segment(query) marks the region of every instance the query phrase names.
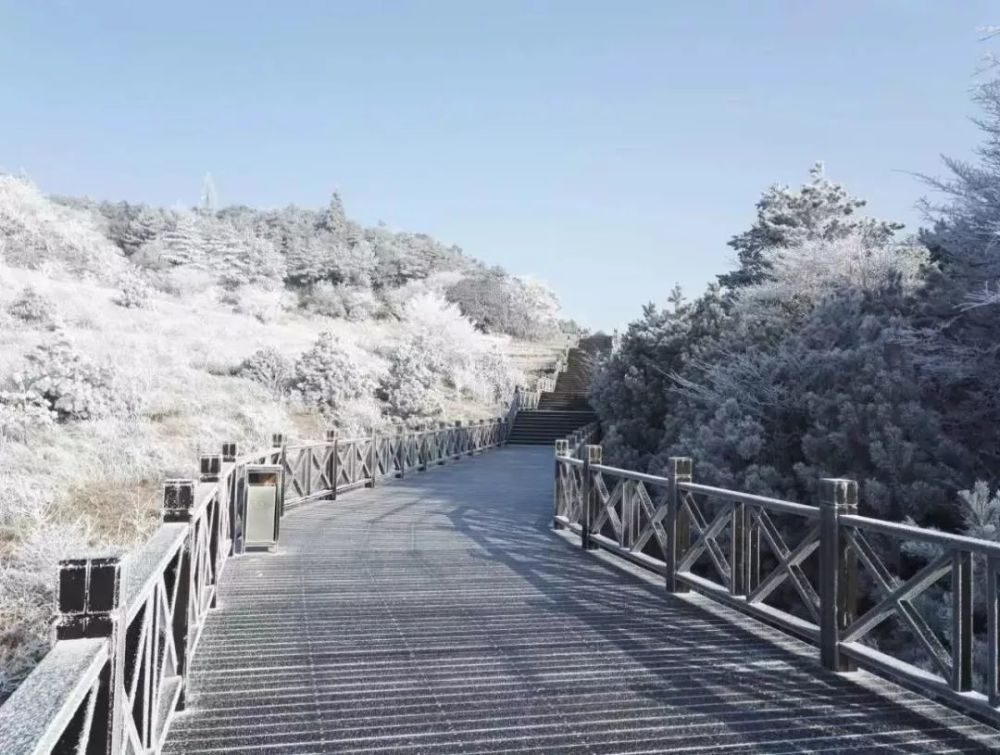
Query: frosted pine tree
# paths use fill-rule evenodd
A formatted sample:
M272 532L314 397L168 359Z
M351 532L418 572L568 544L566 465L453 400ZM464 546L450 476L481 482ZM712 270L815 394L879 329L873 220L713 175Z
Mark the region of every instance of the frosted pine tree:
M172 214L172 218L164 232L155 240L160 246L160 257L165 266L203 266L205 259L202 235L195 218L191 213L185 210L177 210Z
M133 255L145 244L153 240L164 231L166 224L163 214L159 211L144 205L140 205L133 214L125 218L121 225L120 236L117 241L126 255Z
M346 242L347 236L347 225L348 223L342 200L338 192L334 191L327 207L321 215L316 228L331 234L340 242Z
M874 245L888 241L903 224L859 216L858 211L866 205L866 201L853 196L841 185L827 179L822 161L810 168L810 182L795 190L776 184L766 190L757 204L757 219L749 230L732 238L727 244L737 251L739 266L735 271L719 276L719 283L730 289L761 282L766 276L769 266L766 256L766 250L791 247L812 239L831 241L853 235L861 236Z

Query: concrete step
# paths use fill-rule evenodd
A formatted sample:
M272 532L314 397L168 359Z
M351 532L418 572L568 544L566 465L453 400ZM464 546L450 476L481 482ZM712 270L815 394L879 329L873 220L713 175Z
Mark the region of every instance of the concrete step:
M597 416L587 408L579 410L553 410L543 409L519 412L516 416L508 442L515 445L551 445L558 439L565 438L576 430L595 421Z

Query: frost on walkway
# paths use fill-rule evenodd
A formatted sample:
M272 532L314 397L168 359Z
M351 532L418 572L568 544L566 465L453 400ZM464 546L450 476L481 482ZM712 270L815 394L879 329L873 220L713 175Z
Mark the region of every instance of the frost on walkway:
M457 752L751 752L880 751L927 752L980 751L1000 745L992 730L864 674L859 682L825 672L797 643L723 609L699 607L700 599L667 596L656 581L639 578L580 552L549 531L553 460L549 448L508 448L298 509L283 519L280 553L251 555L229 562L217 612L210 619L195 657L186 712L175 718L168 741L168 753Z

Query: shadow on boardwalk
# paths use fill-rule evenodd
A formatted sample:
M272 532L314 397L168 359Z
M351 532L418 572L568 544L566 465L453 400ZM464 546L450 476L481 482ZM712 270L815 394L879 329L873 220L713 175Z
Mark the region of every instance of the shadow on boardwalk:
M688 599L666 595L657 584L617 569L579 551L549 531L552 473L550 449L508 448L380 487L300 508L285 519L279 555L253 555L233 562L221 592L221 610L210 620L194 663L188 711L177 718L168 743L169 752L709 752L983 752L1000 745L996 732L870 676L865 684L823 671L795 641L720 609L705 610Z

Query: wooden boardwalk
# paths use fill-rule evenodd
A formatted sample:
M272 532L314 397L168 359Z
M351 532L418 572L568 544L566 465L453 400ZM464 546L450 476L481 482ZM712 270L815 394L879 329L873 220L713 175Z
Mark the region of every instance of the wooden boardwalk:
M279 553L247 555L229 562L219 596L219 609L209 617L191 669L186 711L174 718L165 752L342 753L661 752L983 752L1000 747L1000 734L869 674L836 675L819 668L814 650L697 596L667 595L659 580L610 563L611 557L586 554L550 530L553 465L551 448L508 448L298 509L284 517Z

